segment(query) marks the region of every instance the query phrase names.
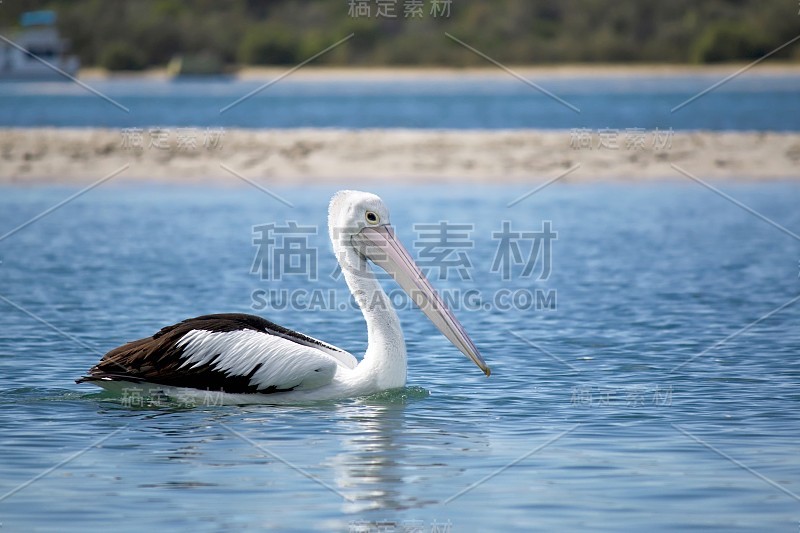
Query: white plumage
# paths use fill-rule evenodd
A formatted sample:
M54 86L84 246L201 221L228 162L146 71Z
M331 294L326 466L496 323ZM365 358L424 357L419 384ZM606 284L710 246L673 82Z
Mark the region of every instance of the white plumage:
M185 361L180 368L197 368L209 364L215 369L223 372L228 375L250 376L250 384L261 389L272 387L284 390L306 390L320 387L331 382L339 364L345 365L333 357L314 348L301 345L281 337L253 330L244 330L229 332L211 332L203 330L193 330L183 336L177 344L183 348ZM355 358L348 353L354 362Z

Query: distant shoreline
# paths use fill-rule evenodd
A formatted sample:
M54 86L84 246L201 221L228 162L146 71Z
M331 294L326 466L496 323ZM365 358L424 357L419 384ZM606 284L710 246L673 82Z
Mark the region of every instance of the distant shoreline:
M0 130L0 184L34 185L53 184L90 184L129 165L115 181L170 183L207 183L244 185L248 179L263 184L356 183L377 179L393 183L455 183L540 184L556 179L565 182L688 180L681 170L699 178L752 181L786 179L800 182L800 132L683 132L663 133L643 132L640 139L622 132L614 139L601 139L597 131L579 138L570 130L415 130L404 129L360 130L309 129L271 130L220 130L217 140L198 128L191 143L169 129L161 147L153 144L145 129L138 143L122 130L100 129L21 128Z
M680 64L576 64L542 65L506 65L510 69L523 76L568 77L661 76L690 75L704 74L726 76L746 67L750 63L724 63L702 65ZM308 65L291 74L292 78L303 80L338 79L366 80L371 79L415 79L427 77L441 78L464 77L486 78L509 77L510 74L495 66L458 68L440 67L333 67ZM155 68L139 71L110 72L99 68L83 68L78 75L80 79L136 78L147 79L170 79L166 68ZM293 66L243 67L230 74L233 78L247 80L271 79L285 74L294 67ZM770 62L760 64L747 71L748 76L791 75L800 74L800 63Z

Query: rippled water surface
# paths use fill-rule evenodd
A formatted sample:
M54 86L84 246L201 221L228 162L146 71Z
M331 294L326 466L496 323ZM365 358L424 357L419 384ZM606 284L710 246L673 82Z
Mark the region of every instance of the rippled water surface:
M382 527L464 530L542 530L699 529L796 531L800 517L800 360L799 243L792 236L693 182L633 186L556 184L508 209L524 188L376 188L391 208L398 234L416 256L414 222L473 223L470 278L435 281L444 291L475 290L489 306L456 311L494 371L489 379L454 349L416 309L400 310L409 349L409 387L372 397L301 406L129 405L72 382L109 349L187 317L211 312L254 311L253 291L272 288L344 290L329 274L334 268L324 225L329 188L278 190L296 207L290 208L253 189L146 188L106 183L0 241L0 520L5 531L112 529L116 531L176 529L203 531L276 528L285 531L376 529ZM291 221L320 227L308 242L319 249L319 280L294 275L272 283L252 274L254 225ZM490 270L498 242L491 237L506 220L519 230L538 230L546 219L557 233L549 279L502 277ZM359 353L365 348L366 332L356 309L259 309L260 315ZM725 192L794 234L800 232L797 184L722 184ZM75 192L67 188L19 189L0 190L0 233L9 232ZM499 308L492 299L500 289L556 291L556 309Z

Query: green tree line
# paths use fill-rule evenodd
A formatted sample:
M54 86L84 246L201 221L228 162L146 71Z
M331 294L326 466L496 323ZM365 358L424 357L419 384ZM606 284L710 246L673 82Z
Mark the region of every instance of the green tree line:
M396 0L394 18L377 14L377 0L212 0L32 0L24 2L4 2L0 7L0 28L14 28L22 11L53 8L58 14L58 27L84 65L120 69L136 69L166 65L173 57L184 56L227 67L239 65L289 65L302 61L353 32L352 40L315 60L315 64L340 65L425 65L464 66L485 65L486 61L445 36L445 31L501 62L515 64L664 62L669 63L704 63L753 60L800 35L799 3L785 0L667 0L487 0ZM800 41L774 54L777 59L800 61ZM405 17L407 8L422 3L421 16ZM351 11L359 5L369 7L369 16Z

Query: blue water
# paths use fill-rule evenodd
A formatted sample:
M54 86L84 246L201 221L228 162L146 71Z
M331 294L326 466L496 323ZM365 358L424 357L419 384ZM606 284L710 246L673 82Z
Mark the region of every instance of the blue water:
M703 74L676 76L540 77L529 80L564 100L564 104L499 71L496 76L431 77L422 79L313 81L287 77L224 112L220 111L270 80L252 81L211 80L174 82L136 79L86 80L91 87L114 101L116 105L71 82L0 83L0 126L113 127L200 126L259 128L363 128L534 129L613 128L800 131L800 75L771 75L746 72L672 113L673 109L726 78L725 74Z
M510 188L376 188L391 208L399 236L415 254L413 223L444 221L474 223L470 278L435 281L442 290L475 289L488 301L499 289L557 290L556 309L460 309L457 313L494 371L488 379L443 338L418 310L400 310L409 349L409 387L374 397L302 406L126 405L73 382L107 350L186 317L212 312L252 311L254 289L342 288L328 273L334 268L323 225L330 188L279 189L294 209L252 189L158 188L106 183L0 241L0 521L6 531L113 529L117 531L266 529L343 531L394 526L457 531L649 530L796 531L800 517L800 360L800 302L795 302L726 341L720 342L800 295L800 242L709 191L689 181L639 186L555 184L509 209L505 205L526 190ZM319 279L314 283L299 275L268 283L252 273L254 225L289 220L321 227L308 243L319 250ZM505 219L518 229L537 229L548 219L557 233L549 279L503 279L489 271L496 247L491 235ZM365 346L365 330L356 309L265 309L259 314L359 353ZM794 233L800 232L797 183L725 184L724 191ZM4 188L0 194L0 234L12 230L75 191L56 188Z

